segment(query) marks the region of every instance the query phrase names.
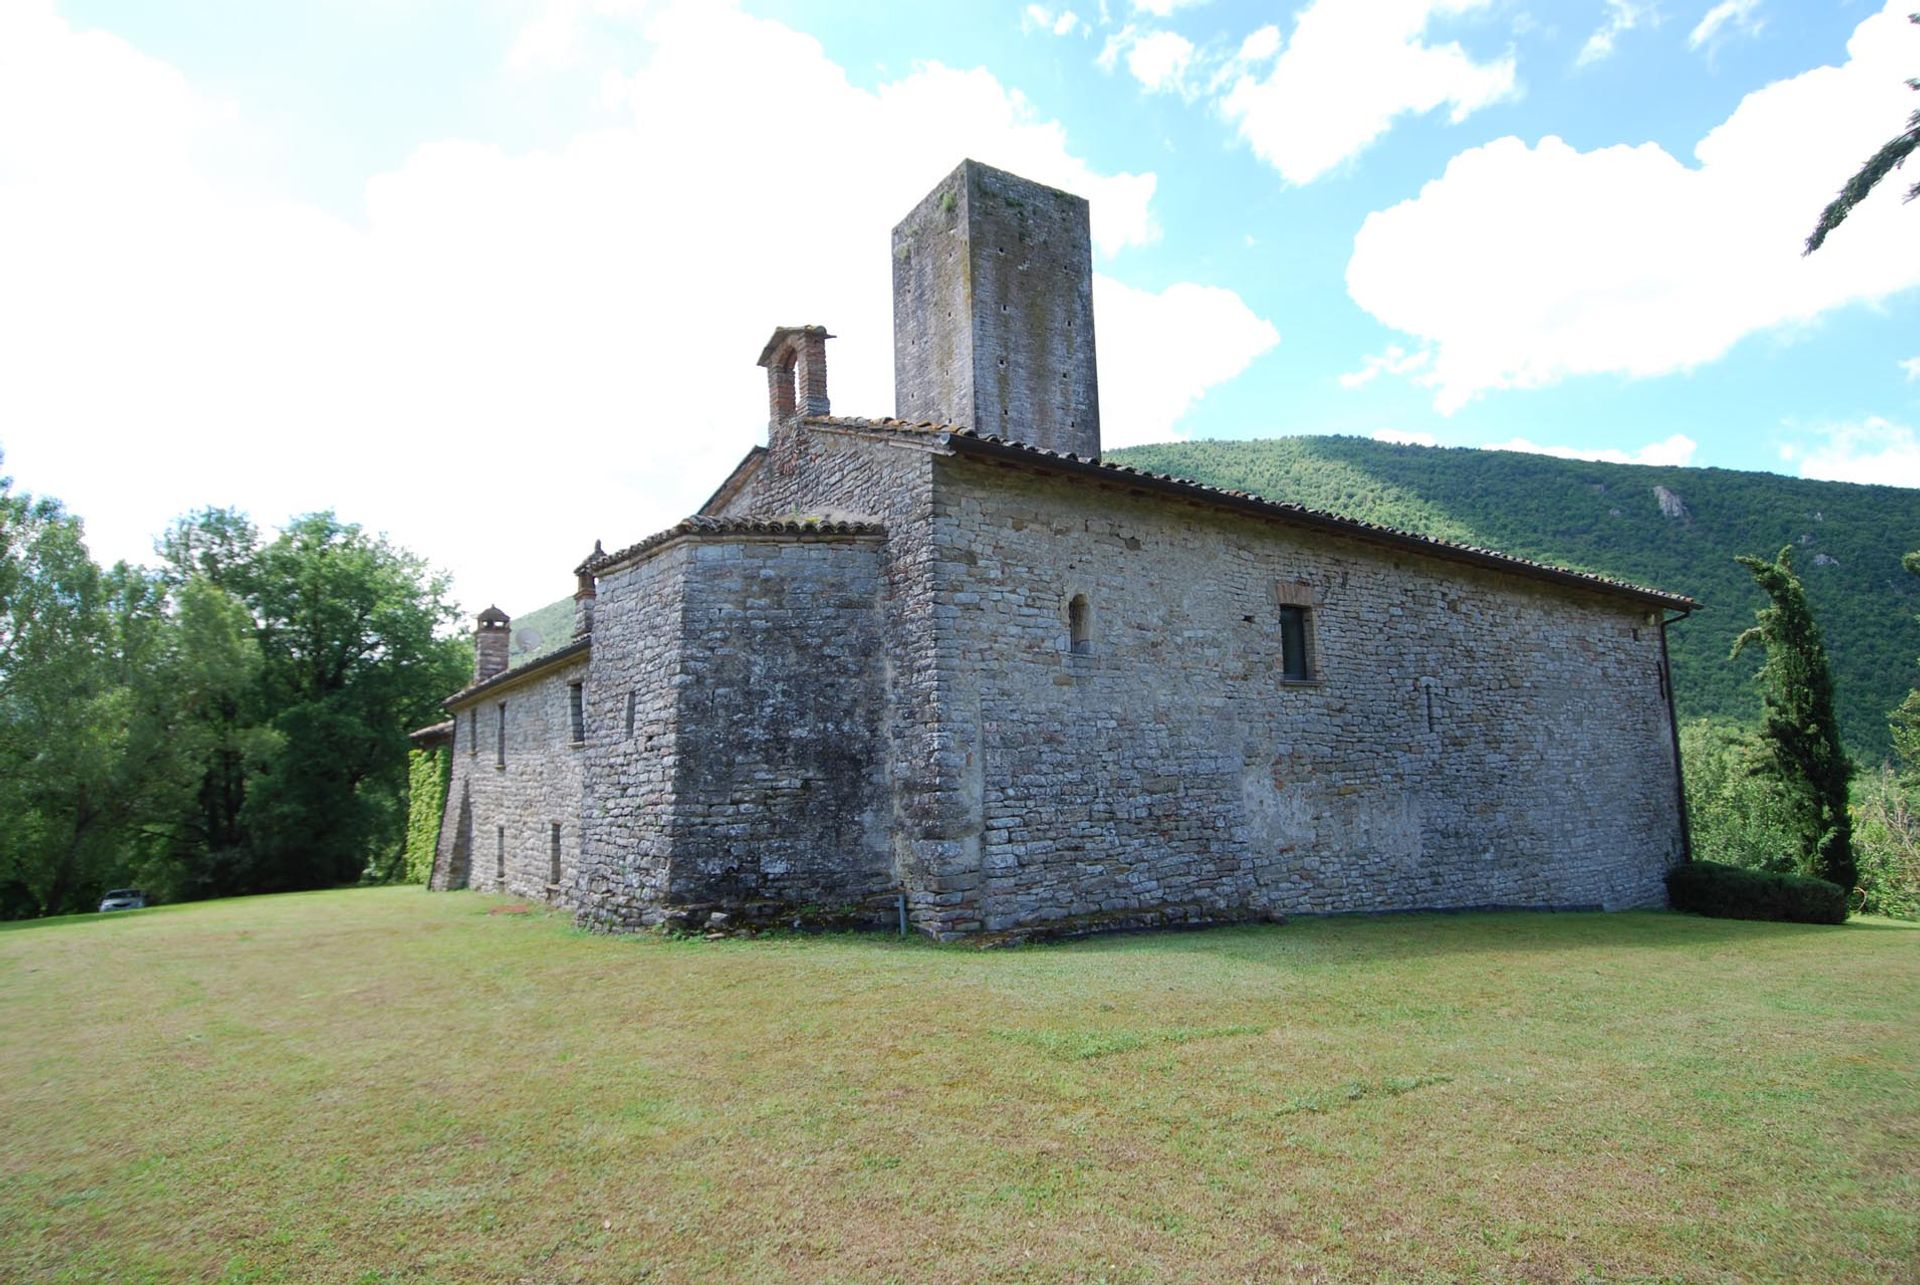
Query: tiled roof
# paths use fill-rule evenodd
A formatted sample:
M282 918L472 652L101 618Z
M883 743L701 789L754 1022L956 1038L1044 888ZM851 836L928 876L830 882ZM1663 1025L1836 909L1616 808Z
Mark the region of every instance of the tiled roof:
M417 745L428 746L450 740L454 734L455 726L454 721L450 719L417 729L409 733L409 739Z
M1022 459L1043 466L1218 505L1427 554L1637 597L1672 609L1690 611L1699 606L1692 598L1609 577L1442 539L1241 491L1018 443L960 426L886 418L874 419L838 416L807 417L808 424L905 437L938 439L959 453L1006 459Z
M839 521L806 519L780 520L693 516L625 548L602 554L581 565L580 572L592 574L684 536L759 535L801 537L881 535L885 530L880 524L860 521Z
M443 706L449 708L495 688L500 687L586 653L591 649L591 635L579 637L562 647L465 687L442 702Z

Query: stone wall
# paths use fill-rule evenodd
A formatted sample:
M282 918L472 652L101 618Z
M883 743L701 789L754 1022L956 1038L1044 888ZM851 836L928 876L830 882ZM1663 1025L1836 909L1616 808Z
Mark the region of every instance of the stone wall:
M879 537L748 537L703 538L694 548L684 581L679 719L686 729L678 756L669 900L676 906L733 907L757 902L835 908L862 902L894 887L890 800L886 781L884 649L881 638Z
M681 626L682 589L693 546L685 541L664 546L643 559L612 570L598 577L591 681L587 686L588 742L585 752L585 777L590 786L582 806L585 859L572 896L582 920L609 926L636 926L658 922L665 902L675 799L674 777L683 731L676 718L684 653Z
M837 907L904 890L915 925L931 934L1218 921L1266 914L1482 906L1623 906L1657 902L1681 841L1657 616L1630 600L1137 492L1126 485L944 455L937 435L882 437L844 421L786 422L751 485L726 506L736 517L864 519L886 523L886 534L695 529L649 544L599 576L592 652L483 692L458 707L454 769L436 887L457 871L463 842L472 886L495 888L504 825L508 892L547 894L550 823L563 825L562 899L587 921L626 928L753 903ZM1282 675L1281 610L1304 609L1311 675L1299 683ZM567 685L584 677L586 746L569 743ZM500 701L508 706L508 766L494 767L492 731ZM1069 602L1086 599L1087 646L1070 646Z
M942 936L979 926L970 905L978 886L977 819L964 804L965 753L939 720L947 674L940 662L949 634L932 595L932 474L936 437L878 439L859 428L793 421L773 427L771 451L753 483L752 511L764 516L862 517L884 523L888 534L882 550L882 606L886 656L888 786L893 802L894 875L908 899L912 920L926 931Z
M1083 198L968 160L938 185L892 232L897 414L904 419L948 423L1051 450L1093 458L1100 450L1089 209Z
M750 905L844 907L895 886L886 767L881 537L873 535L715 533L680 536L601 576L597 601L585 805L587 862L575 893L582 918L609 926L644 926L673 917Z
M522 679L506 681L451 706L455 721L451 780L432 882L433 887L473 887L571 904L571 889L580 869L583 747L573 737L570 686L588 680L588 656L579 653L563 661L539 667ZM559 874L554 873L554 826L559 826ZM505 753L501 755L501 710L504 709Z
M1661 902L1663 873L1682 855L1657 618L1632 602L1071 480L942 459L935 467L935 613L950 623L943 652L942 725L965 755L955 808L972 814L980 880L973 906L988 931L1072 920L1154 923L1268 914L1478 906L1626 906ZM1283 601L1307 605L1315 676L1303 684L1281 679L1278 609ZM1086 594L1092 629L1086 655L1068 648L1068 603ZM947 933L971 926L962 906L928 927Z

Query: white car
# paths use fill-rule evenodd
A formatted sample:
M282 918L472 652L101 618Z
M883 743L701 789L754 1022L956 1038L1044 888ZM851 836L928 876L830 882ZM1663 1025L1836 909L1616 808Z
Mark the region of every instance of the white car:
M145 893L138 889L119 889L108 891L101 901L98 908L100 912L146 908L148 901Z

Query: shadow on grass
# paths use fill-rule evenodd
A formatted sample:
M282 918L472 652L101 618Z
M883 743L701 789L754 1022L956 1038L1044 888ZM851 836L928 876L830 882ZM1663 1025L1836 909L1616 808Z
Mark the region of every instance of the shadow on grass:
M1839 926L1717 919L1669 911L1564 912L1506 911L1437 911L1297 917L1284 924L1249 924L1112 932L986 948L965 941L941 944L916 936L904 940L890 933L768 934L761 941L829 942L844 948L892 951L918 948L977 957L983 961L1065 953L1114 952L1206 955L1277 966L1298 966L1308 950L1316 962L1390 960L1468 954L1563 953L1591 949L1609 951L1709 950L1757 942L1823 938L1836 941L1835 934L1912 933L1920 946L1920 925L1880 919L1852 919ZM707 943L694 939L686 943L696 948Z
M260 893L151 905L142 909L104 912L78 912L28 919L0 921L0 934L44 927L77 926L93 923L122 922L137 922L154 917L217 907L229 908L255 901L269 901L280 903L293 898L330 896L340 894L419 886L389 884L385 885L350 885L337 888L300 890L275 893Z

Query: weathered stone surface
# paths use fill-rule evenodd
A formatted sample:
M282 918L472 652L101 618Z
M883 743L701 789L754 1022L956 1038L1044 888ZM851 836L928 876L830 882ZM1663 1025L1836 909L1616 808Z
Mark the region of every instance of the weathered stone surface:
M491 688L454 707L456 712L447 820L443 823L431 885L437 888L470 886L572 904L568 891L578 873L581 847L582 747L571 739L571 685L587 680L588 658L578 654L559 663L536 665L529 677ZM554 838L556 825L559 833L557 869Z
M919 932L999 938L1411 908L1626 906L1658 902L1683 843L1659 611L1686 601L1193 487L1181 488L946 431L807 415L826 405L825 330L788 326L767 347L773 417L766 451L749 457L697 518L581 568L582 640L453 698L457 748L434 886L462 883L554 897L592 925L730 932L774 924L893 920L900 900ZM1098 455L1097 422L1038 407L1033 369L1091 399L1091 316L1075 293L1085 214L969 164L907 220L906 299L926 313L962 273L987 318L910 317L904 342L946 345L946 357L901 355L903 405L966 385L980 406L979 352L1003 345L1010 427L982 428L1045 449ZM1003 232L1026 271L926 262L928 254L997 254ZM1075 344L1058 347L1064 317L1085 318L1085 385ZM569 684L582 683L582 744L572 736ZM491 737L505 706L508 759L496 767ZM1287 677L1287 648L1304 651L1306 679ZM550 881L554 825L561 836L561 878ZM966 234L933 243L948 214Z
M900 418L963 425L996 436L1086 458L1098 455L1100 442L1089 211L1085 199L967 160L931 192L893 231L896 396Z

